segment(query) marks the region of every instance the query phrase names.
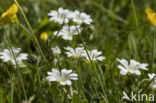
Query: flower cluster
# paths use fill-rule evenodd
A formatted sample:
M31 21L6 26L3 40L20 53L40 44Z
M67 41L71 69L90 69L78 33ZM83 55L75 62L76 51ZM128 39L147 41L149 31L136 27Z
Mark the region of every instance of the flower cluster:
M92 20L90 16L85 13L80 13L80 12L76 10L77 11L66 10L68 9L59 8L58 11L53 10L48 13L49 17L50 16L49 20L60 24L66 23L65 24L60 31L56 31L55 30L54 35L60 36L65 40L73 40L73 36L76 35L77 35L82 32L81 24L83 24L83 23L88 25L92 23ZM75 23L77 24L75 25L68 25L69 21L71 21Z
M89 25L89 23L90 25L93 21L90 16L90 15L85 14L87 13L82 13L77 10L76 11L72 11L67 9L63 9L61 6L58 10L59 11L51 10L48 14L50 17L50 19L48 20L53 21L60 24L67 23L65 24L69 23L70 19L71 20L76 23L80 25L80 24L84 23Z
M90 61L89 57L90 58L91 58L92 61L96 61L97 60L101 61L106 58L103 56L101 56L102 52L98 51L95 49L91 51L87 50L87 53L84 49L84 47L79 47L73 48L69 46L63 48L68 52L66 52L64 53L68 56L66 57L73 57L74 59L78 59L82 57L84 57L86 61L87 60L89 63ZM71 70L62 69L61 72L56 68L52 68L52 72L48 72L48 76L47 76L46 80L51 81L56 81L60 83L62 85L70 85L72 84L71 80L75 80L79 79L76 77L79 76L75 73L70 73L73 71ZM51 49L53 53L53 55L57 56L58 57L61 53L61 51L59 47L57 46L56 46L52 48ZM54 60L55 65L57 61L58 63L57 59L54 59ZM88 56L87 54L88 52Z
M66 52L67 56L69 57L73 57L77 59L79 59L81 57L85 57L85 60L88 62L90 62L90 60L93 61L100 60L98 61L102 61L106 58L103 56L101 56L102 52L98 51L95 49L91 51L87 50L86 52L83 47L78 47L74 49L70 47L64 47L64 49L65 49L69 52Z
M105 57L100 55L103 53L100 51L95 50L97 49L90 50L92 51L89 50L85 51L84 47L79 47L73 48L69 46L63 48L68 52L66 52L64 53L68 56L66 57L72 57L76 59L78 59L82 57L86 57L85 58L86 61L90 61L91 58L91 61L97 61L95 60L101 61L105 59ZM60 56L59 55L61 52L59 47L57 46L50 49L52 50L52 51L54 55Z

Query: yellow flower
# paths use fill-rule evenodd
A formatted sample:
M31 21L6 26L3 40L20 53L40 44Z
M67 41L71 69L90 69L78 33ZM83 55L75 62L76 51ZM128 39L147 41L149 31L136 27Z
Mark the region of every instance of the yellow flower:
M46 32L42 32L44 33L41 33L40 38L41 40L45 40L45 42L48 38L48 34Z
M12 4L14 5L11 5L9 9L1 15L0 19L1 19L3 23L0 23L1 26L2 24L5 25L9 23L13 23L18 22L17 14L18 10L18 6L16 4Z
M146 12L148 21L153 25L156 26L156 13L150 8L146 8Z

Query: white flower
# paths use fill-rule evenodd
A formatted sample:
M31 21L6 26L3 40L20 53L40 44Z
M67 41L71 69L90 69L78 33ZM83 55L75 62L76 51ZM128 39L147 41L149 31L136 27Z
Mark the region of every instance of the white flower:
M67 16L70 18L72 18L73 22L75 22L79 24L80 24L84 23L89 25L90 24L91 24L93 20L91 19L90 15L88 15L85 13L80 13L80 12L76 10L77 11L72 12L74 13L69 13L71 14Z
M48 76L45 78L49 81L56 81L60 83L62 85L71 85L72 84L71 80L78 80L77 76L79 76L75 73L72 73L72 70L70 70L62 69L61 72L56 68L52 68L52 72L48 72Z
M142 64L134 60L130 60L130 66L127 61L128 60L123 59L119 60L121 59L116 59L123 65L118 65L118 67L121 71L120 70L120 74L125 75L128 73L133 73L137 75L140 75L142 73L138 70L140 69L147 70L149 70L145 67L148 66L148 64L142 63Z
M51 16L49 20L52 21L56 22L60 24L62 24L64 23L62 22L67 23L69 22L69 18L68 20L67 15L71 14L70 13L70 11L66 9L60 8L57 10L59 11L51 10L49 14L48 12L48 15Z
M66 53L68 57L72 57L77 58L77 59L81 57L83 52L84 52L84 48L82 47L78 47L74 49L68 46L69 47L65 47L63 48L69 51L67 52Z
M25 66L22 61L23 60L29 59L28 58L28 54L24 53L19 54L19 53L21 49L20 48L16 48L12 47L12 49L14 53L17 63L19 66L20 67L25 67ZM16 62L15 61L12 53L11 50L5 49L2 51L4 52L0 52L0 58L5 62L11 61L11 63L15 66L16 66Z
M61 55L61 51L59 47L57 46L56 46L52 48L51 49L54 55L58 56L60 53Z
M156 74L152 73L153 74L148 74L150 80L152 80L156 75ZM152 83L151 86L154 88L156 88L156 77L155 79Z
M87 54L85 50L82 55L84 56L87 61L90 61L89 59L90 56L91 61L95 61L97 60L102 61L106 58L103 56L101 56L102 52L98 51L95 49L94 49L91 51L87 50L88 54L87 56ZM89 57L88 56L89 55Z
M64 26L63 27L59 33L58 36L61 36L63 39L68 40L72 40L73 39L73 35L78 35L78 32L79 30L79 34L81 32L82 28L79 27L81 26L74 27L76 26L66 26L68 25ZM54 35L57 35L58 31L56 31L55 30ZM78 31L76 30L78 29Z

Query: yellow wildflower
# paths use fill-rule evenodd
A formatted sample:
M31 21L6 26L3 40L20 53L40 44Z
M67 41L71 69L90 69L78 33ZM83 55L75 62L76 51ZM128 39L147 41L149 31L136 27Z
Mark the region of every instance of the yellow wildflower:
M13 23L18 22L17 14L18 10L18 6L16 4L12 4L14 5L11 5L9 9L1 15L0 19L1 19L3 23L0 23L1 26L2 24L5 25L9 23Z
M148 21L153 25L156 26L156 13L150 8L146 8L146 12Z
M44 33L41 33L40 38L41 40L45 40L45 42L48 38L48 34L46 32L42 32Z

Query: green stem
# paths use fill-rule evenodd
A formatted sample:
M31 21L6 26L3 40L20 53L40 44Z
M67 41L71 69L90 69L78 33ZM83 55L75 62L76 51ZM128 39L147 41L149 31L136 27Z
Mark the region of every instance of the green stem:
M17 68L20 79L22 87L24 94L25 100L27 100L27 97L25 89L23 82L23 81L20 70L19 69L18 63L17 63L15 54L14 53L12 48L11 43L8 36L7 35L6 31L4 30L5 36L9 46L9 50L10 52L13 56L14 62L15 60L16 68ZM0 19L0 20L2 24L3 25L3 22L1 18ZM1 27L5 28L4 27L4 26Z
M24 29L27 33L32 34L30 32L23 24L19 23L18 23L20 27Z
M95 72L99 82L101 87L102 87L102 91L103 91L106 103L109 103L107 96L105 92L104 87L102 84L102 82L98 75L98 73L96 67L94 67Z
M95 84L93 77L94 77L93 74L93 70L91 68L91 82L94 89L99 100L100 100L100 97L96 89ZM91 64L90 66L92 67Z
M153 47L154 45L153 50L153 58L152 63L152 67L154 67L154 65L155 53L156 52L155 49L156 45L155 40L156 39L155 32L154 33L154 37L153 40L154 38L153 43Z
M18 0L14 0L15 4L16 3L20 10L22 14L27 25L29 30L30 30L31 33L37 45L42 56L45 62L49 65L43 53L42 49L41 49L37 39L30 24L26 16L21 7L17 1Z
M95 91L98 98L100 101L100 97L96 89L95 84L93 78L93 68L92 70L91 68L91 82ZM85 51L87 54L89 58L90 62L92 62L88 52L86 48L83 40L80 33L79 32L77 27L75 26L79 36L80 36L80 38L82 42L83 48L84 46ZM92 68L92 66L93 65L90 65L91 67Z
M54 37L53 40L49 43L48 50L50 48L53 43L56 39L62 28L61 28ZM63 27L65 19L64 17L64 19L61 27Z
M139 86L140 88L141 84L147 81L149 81L149 79L144 79L140 82L139 82L136 88L136 91L140 91L139 90ZM137 92L137 93L138 93L139 92Z
M140 94L144 93L144 92L151 84L155 79L156 77L155 75L149 82L146 86L140 93Z
M14 99L13 100L14 96L14 77L12 75L11 80L11 103L13 103Z
M56 39L60 31L60 29L49 44L48 49L50 48L53 43Z
M139 27L137 18L136 11L135 7L134 2L135 1L131 0L133 10L135 21L139 35L140 35L140 39L142 36L141 31Z
M81 35L79 32L78 28L75 26L79 36L82 42L83 48L84 46L85 52L86 52L89 59L89 63L92 65L90 65L92 69L91 70L91 75L92 79L91 79L93 83L94 88L98 97L99 97L98 93L94 85L95 84L93 78L93 71L94 69L97 75L97 71L94 66L90 56L85 45ZM105 91L100 79L98 78L99 83L100 81L100 85L102 88L102 90L104 94L105 102L108 103L109 103L109 102L106 95Z
M40 70L38 66L39 65L39 61L38 60L37 67L37 71L39 82L39 86L41 89L41 85L40 74Z
M11 80L11 74L8 69L7 67L3 67L6 68L7 73Z

